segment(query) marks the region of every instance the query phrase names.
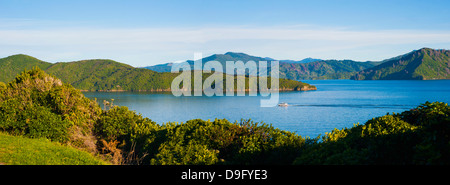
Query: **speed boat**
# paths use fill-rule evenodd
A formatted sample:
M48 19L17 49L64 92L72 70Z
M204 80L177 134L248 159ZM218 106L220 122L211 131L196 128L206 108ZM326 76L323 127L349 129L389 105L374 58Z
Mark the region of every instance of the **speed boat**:
M287 103L283 102L281 103L279 103L278 106L281 107L285 107L289 106Z

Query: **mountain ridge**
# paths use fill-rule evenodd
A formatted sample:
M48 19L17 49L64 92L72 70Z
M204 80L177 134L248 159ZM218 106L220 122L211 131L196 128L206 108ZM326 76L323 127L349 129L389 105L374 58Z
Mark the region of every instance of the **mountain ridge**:
M4 82L8 82L14 79L16 75L20 73L26 69L30 69L36 66L48 73L57 77L66 83L70 84L76 88L85 91L171 91L172 80L180 74L174 73L161 73L146 69L140 68L135 68L127 64L108 59L96 59L68 62L48 63L27 55L20 54L6 57L0 59L0 81ZM311 90L315 90L315 87L298 81L279 79L280 90L291 90L296 91ZM206 79L210 74L205 74L201 76ZM244 78L248 81L248 77Z
M379 64L381 62L361 62L350 60L327 60L308 58L299 61L291 60L278 60L267 57L252 56L244 53L234 52L228 52L224 54L215 54L202 58L203 63L210 61L217 61L224 66L227 61L242 61L245 63L249 61L254 61L258 64L259 61L279 61L280 67L280 78L284 78L294 80L332 79L348 79L359 71ZM142 67L159 72L170 72L172 65L177 63L166 63L152 66ZM255 71L258 75L258 67L255 68L251 68L247 74ZM194 60L187 60L186 62L193 68ZM270 72L270 65L268 65L269 69Z
M450 50L440 49L422 48L405 54L385 60L385 62L377 66L360 71L350 78L353 80L425 80L446 79L450 79Z

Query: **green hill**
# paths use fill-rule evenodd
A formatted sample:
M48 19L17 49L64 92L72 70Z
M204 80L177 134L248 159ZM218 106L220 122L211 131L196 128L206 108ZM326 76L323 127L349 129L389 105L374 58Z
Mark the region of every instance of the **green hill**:
M33 139L20 136L13 136L0 132L0 164L13 165L103 165L109 163L96 158L89 153L81 151L71 147L62 145L56 142L52 142L45 139Z
M279 60L280 68L280 78L284 78L294 80L326 79L348 79L357 72L380 64L382 62L360 62L349 60L324 60L308 58L300 61L288 60ZM254 61L257 63L260 61L277 61L273 58L253 56L241 53L228 52L224 54L215 54L202 59L203 63L210 61L219 61L224 67L227 60L228 61L242 61L245 63L249 61ZM170 72L173 63L166 63L153 66L144 67L146 68L160 72ZM193 67L194 61L188 60L187 62ZM249 69L249 72L258 70L257 66L256 68Z
M158 73L150 70L135 68L131 66L111 60L95 59L97 60L87 60L72 62L64 62L53 64L45 70L47 73L52 74L59 78L63 81L69 83L78 89L94 91L98 90L102 91L111 90L121 90L130 91L149 90L149 91L161 89L170 89L171 81L177 74L165 73Z
M170 91L172 81L178 74L165 72L161 73L146 69L140 68L135 68L129 65L121 63L111 60L99 59L70 62L48 63L26 55L13 55L0 60L0 81L8 82L14 78L16 74L21 72L25 69L30 69L35 66L39 67L49 74L53 75L65 82L70 84L78 89L90 91ZM280 82L280 89L300 90L305 89L315 89L315 87L300 82L282 79ZM205 79L210 74L204 74Z
M350 60L321 60L323 61L318 61L306 63L280 63L280 76L288 79L299 80L305 80L328 79L348 79L359 71L378 65L381 62L358 62Z
M392 58L377 66L363 70L351 77L354 80L425 80L446 79L450 79L450 50L436 50L428 48L422 48L422 49L411 52L407 54Z
M36 66L42 69L45 69L52 65L51 63L45 62L30 56L25 55L21 54L17 54L19 55L15 55L0 59L0 82L9 82L15 78L17 74L21 73L24 69L30 69L35 66Z

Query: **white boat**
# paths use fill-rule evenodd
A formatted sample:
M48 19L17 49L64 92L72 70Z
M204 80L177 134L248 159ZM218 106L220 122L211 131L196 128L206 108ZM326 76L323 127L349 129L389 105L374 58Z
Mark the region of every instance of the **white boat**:
M281 103L280 103L277 105L281 107L285 107L289 106L287 103L283 102Z

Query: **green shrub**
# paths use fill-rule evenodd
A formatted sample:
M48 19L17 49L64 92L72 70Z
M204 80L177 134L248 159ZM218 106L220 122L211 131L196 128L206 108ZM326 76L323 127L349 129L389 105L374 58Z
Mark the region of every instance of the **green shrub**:
M350 129L334 130L323 137L321 142L316 142L305 146L299 156L294 162L294 164L450 164L450 117L450 107L445 103L436 102L432 103L427 102L414 109L399 114L389 115L371 119L363 125L357 125Z
M19 134L31 137L44 137L55 141L66 142L73 146L93 152L95 152L95 140L93 140L92 129L94 123L101 111L101 109L96 102L88 99L78 90L56 78L47 74L38 68L34 68L31 70L23 72L7 85L6 89L1 90L0 99L0 128L14 134Z
M94 130L98 140L102 142L97 142L97 147L103 150L103 153L107 153L116 159L115 163L137 163L142 157L146 156L147 145L153 143L152 136L159 127L156 123L147 118L144 118L139 114L134 111L130 111L127 107L121 106L115 106L110 109L103 112L95 125Z
M5 83L4 82L0 82L0 91L6 89L7 87Z
M42 106L36 105L32 105L20 106L21 102L17 101L17 99L9 99L1 104L0 109L0 129L1 129L15 135L24 135L33 138L47 138L53 141L57 141L63 143L67 142L69 139L69 129L72 124L69 120L65 120L59 115L52 113L50 109Z
M159 141L160 145L157 152L149 152L152 157L152 164L289 164L297 155L297 151L301 147L305 140L293 133L282 131L266 124L259 125L250 121L243 120L239 123L231 123L225 119L221 120L217 119L214 122L197 119L181 124L175 124L171 123L163 126L164 128L158 131L158 135L155 140ZM171 159L174 163L170 163Z
M151 160L151 164L156 165L211 165L215 164L219 161L218 156L219 151L210 149L205 145L195 143L195 141L190 141L187 145L183 145L177 144L173 145L164 143L160 148L158 154Z

